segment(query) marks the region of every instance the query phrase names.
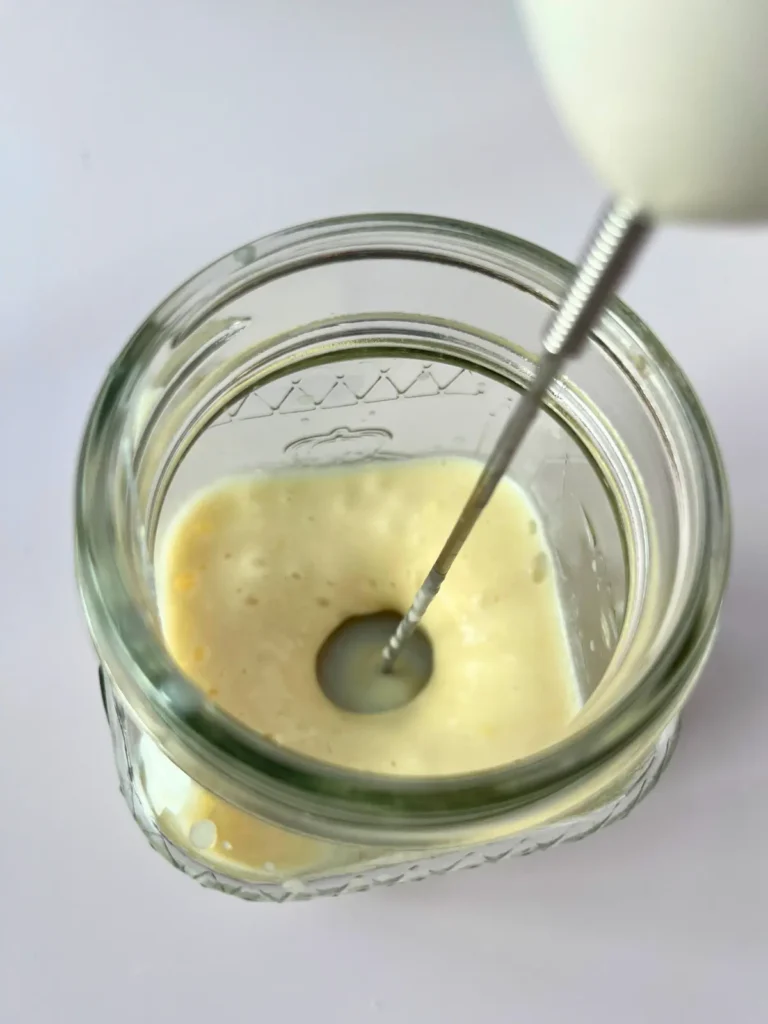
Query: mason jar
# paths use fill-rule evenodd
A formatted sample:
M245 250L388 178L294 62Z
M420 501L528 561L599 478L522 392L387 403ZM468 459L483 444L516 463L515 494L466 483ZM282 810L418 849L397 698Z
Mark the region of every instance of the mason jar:
M626 814L656 782L673 751L679 715L712 646L729 566L729 507L721 459L707 418L683 373L645 324L618 299L610 303L583 354L554 386L509 474L533 501L547 537L583 704L568 735L552 747L490 770L456 776L410 777L356 772L285 749L228 714L182 673L164 643L155 581L156 557L173 518L193 494L225 477L442 456L487 457L505 419L535 372L543 329L574 271L571 264L525 241L478 225L421 216L370 215L307 224L249 243L200 271L155 309L117 357L98 394L85 431L76 482L76 569L85 612L100 664L99 677L122 793L151 846L201 884L249 899L279 901L358 890L494 862L586 835Z

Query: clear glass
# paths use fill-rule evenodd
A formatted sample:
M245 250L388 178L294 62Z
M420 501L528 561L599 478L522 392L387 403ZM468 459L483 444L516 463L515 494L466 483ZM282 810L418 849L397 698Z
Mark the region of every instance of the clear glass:
M627 812L658 776L673 747L677 716L711 646L727 574L730 522L723 471L709 425L687 381L649 330L619 301L606 313L585 354L555 388L510 472L535 501L552 549L585 706L571 736L535 757L471 776L412 779L356 774L282 750L234 721L183 677L163 645L154 586L153 556L172 517L194 492L222 477L245 472L407 459L445 453L483 459L535 368L541 332L573 269L562 260L515 238L468 224L416 217L376 216L341 219L297 228L250 244L205 269L162 304L133 337L109 373L85 432L77 488L77 566L84 606L103 669L104 691L124 792L153 846L206 884L249 898L280 899L359 888L477 864L578 837ZM150 761L227 804L243 828L263 838L264 860L225 869L182 828L167 796L151 792ZM276 878L272 848L290 865Z

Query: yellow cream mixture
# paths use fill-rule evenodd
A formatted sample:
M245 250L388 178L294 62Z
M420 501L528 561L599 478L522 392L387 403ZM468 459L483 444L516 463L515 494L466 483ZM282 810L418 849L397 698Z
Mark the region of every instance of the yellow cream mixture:
M191 502L169 527L157 573L166 643L183 670L230 714L287 748L348 768L387 774L436 775L487 769L529 755L563 738L580 705L548 549L537 518L526 496L509 481L498 488L423 622L434 649L434 674L424 690L407 706L384 714L362 715L340 710L324 696L315 677L315 655L330 632L348 617L383 610L405 611L439 550L479 473L479 465L467 460L447 459L371 465L362 468L225 481ZM216 829L201 844L268 862L284 854L301 858L306 842L265 826L243 836L245 817L195 789L197 806L186 819L212 821ZM265 843L263 851L246 848Z

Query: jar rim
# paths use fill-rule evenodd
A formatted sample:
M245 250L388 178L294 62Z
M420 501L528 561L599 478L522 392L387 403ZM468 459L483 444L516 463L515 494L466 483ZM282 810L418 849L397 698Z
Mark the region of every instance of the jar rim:
M428 843L474 825L519 813L600 773L608 762L640 743L683 698L709 650L726 585L730 552L730 517L726 478L719 450L706 415L686 377L651 330L617 298L606 312L641 338L679 402L697 441L693 457L701 490L702 537L710 556L702 562L705 577L693 591L675 639L658 651L632 690L585 727L539 754L500 767L467 775L420 778L369 775L332 766L275 746L223 712L173 666L149 623L103 556L117 536L109 490L115 486L130 427L130 396L138 385L141 369L169 337L185 338L214 311L245 289L325 260L387 255L415 258L424 253L455 265L511 280L510 264L522 261L563 285L575 270L570 263L537 246L504 232L467 222L413 214L360 214L303 224L260 238L209 264L174 291L135 332L110 368L90 413L78 462L75 502L76 572L88 623L99 656L131 711L178 766L234 804L296 829L297 814L318 833L359 842L361 835L383 837L389 842Z

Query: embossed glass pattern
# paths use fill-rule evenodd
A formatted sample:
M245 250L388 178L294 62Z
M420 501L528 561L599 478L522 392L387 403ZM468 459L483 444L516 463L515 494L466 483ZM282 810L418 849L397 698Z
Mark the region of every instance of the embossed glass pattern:
M135 335L112 370L88 423L78 481L78 570L85 607L104 671L104 691L123 791L151 845L205 884L252 899L278 900L357 889L476 865L579 837L626 813L658 777L673 747L677 715L710 647L727 572L729 537L727 501L718 452L703 413L683 376L648 329L618 302L604 318L586 353L555 388L511 472L536 502L552 547L577 670L587 705L579 731L543 755L471 777L409 780L360 776L279 750L231 720L181 676L163 646L153 582L153 554L175 512L200 488L228 474L448 454L483 458L534 368L542 329L572 268L518 239L472 226L422 217L347 218L303 227L246 246L203 271L166 301ZM311 861L277 879L268 861L225 871L191 843L148 790L145 763L148 756L166 759L198 788L228 802L243 819L311 837Z

